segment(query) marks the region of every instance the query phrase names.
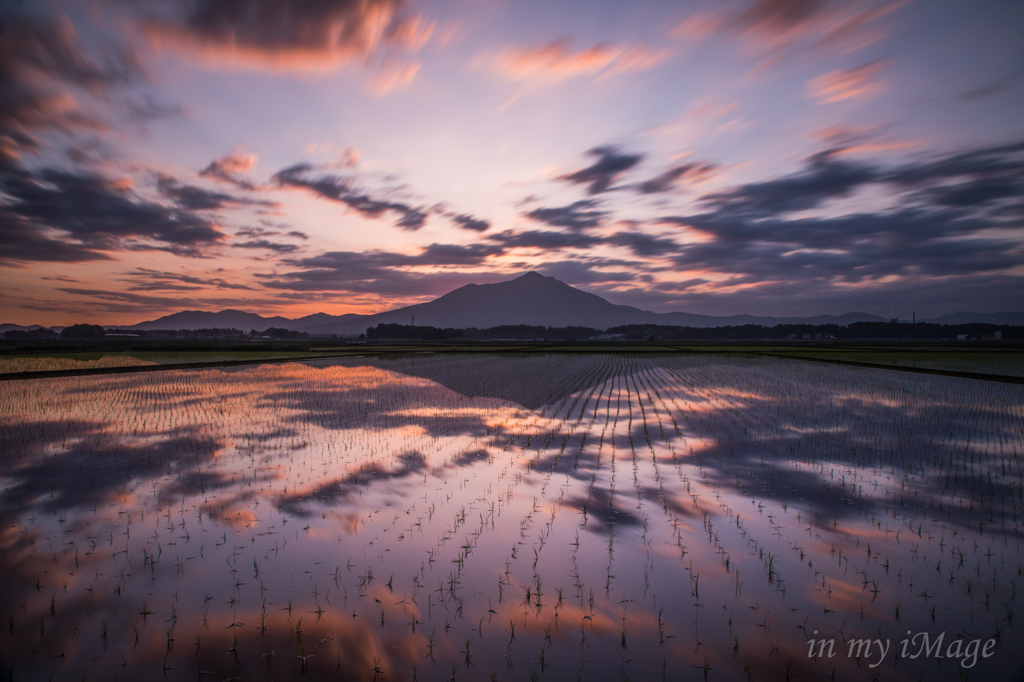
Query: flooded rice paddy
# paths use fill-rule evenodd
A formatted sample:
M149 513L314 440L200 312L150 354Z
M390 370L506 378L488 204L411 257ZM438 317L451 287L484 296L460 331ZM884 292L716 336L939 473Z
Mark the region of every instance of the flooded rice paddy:
M0 663L11 680L117 679L568 680L915 680L1010 679L1021 664L1024 574L1022 477L1024 386L787 360L675 356L422 356L0 382Z

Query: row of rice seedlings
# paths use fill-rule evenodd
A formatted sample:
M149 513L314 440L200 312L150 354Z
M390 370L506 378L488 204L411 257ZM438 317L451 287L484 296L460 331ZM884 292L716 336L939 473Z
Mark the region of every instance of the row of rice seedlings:
M891 616L900 628L946 617L936 599L990 625L996 620L1011 630L1015 582L1000 569L1018 546L992 528L975 530L957 518L916 518L892 496L862 498L863 487L893 485L894 470L910 465L891 454L888 469L863 467L900 425L860 409L865 396L885 395L885 385L845 369L809 376L779 375L777 364L604 357L579 358L546 403L531 412L498 396L532 394L507 377L543 377L546 358L494 364L489 375L460 363L337 363L216 373L178 373L170 382L66 382L67 393L26 392L8 414L62 415L53 419L4 419L5 430L24 447L7 458L8 510L14 513L2 560L18 556L14 573L32 598L9 610L12 642L50 649L56 670L114 671L110 646L137 670L159 667L170 677L218 671L270 677L337 672L354 679L404 674L424 679L500 672L616 679L691 666L710 676L756 672L819 675L828 662L807 661L804 635L882 628ZM50 492L25 488L23 472L49 458L58 464L62 447L81 459L105 458L126 479L113 490L94 480L100 510L74 505L67 485ZM860 509L825 516L786 486L788 475L813 471L825 491L839 490ZM946 393L966 389L934 382L889 410L897 417L927 409L960 417ZM997 441L1019 451L1021 435L1011 427L1020 401L1005 395L988 401L991 418L1008 426ZM442 387L471 381L496 398L471 400ZM620 463L630 467L634 502L617 503ZM69 393L95 397L79 415L66 398ZM72 579L66 600L49 581L57 574ZM437 382L409 380L377 366L396 367ZM853 590L863 595L856 626L836 622L854 617ZM60 630L56 613L74 613L75 628ZM144 420L129 429L105 429L119 420ZM851 439L875 452L847 455ZM127 467L149 461L152 471ZM251 559L252 578L240 576Z

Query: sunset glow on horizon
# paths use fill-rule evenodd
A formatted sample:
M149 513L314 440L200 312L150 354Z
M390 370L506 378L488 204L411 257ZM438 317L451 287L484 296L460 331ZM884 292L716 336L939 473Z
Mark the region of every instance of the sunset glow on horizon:
M433 299L464 284L503 282L532 269L620 304L661 312L811 316L855 311L925 319L962 310L981 312L1024 310L1024 9L1020 2L761 0L611 3L352 0L49 1L12 3L0 13L0 322L23 324L132 324L182 310L239 309L266 315L373 313Z

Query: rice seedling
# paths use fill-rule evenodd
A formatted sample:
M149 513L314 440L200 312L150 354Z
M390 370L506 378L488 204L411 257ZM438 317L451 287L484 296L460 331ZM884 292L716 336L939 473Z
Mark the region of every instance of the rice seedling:
M604 680L651 679L685 669L709 678L861 679L868 669L846 655L846 641L891 640L885 671L904 640L912 654L914 634L946 632L944 646L961 631L998 642L993 656L978 655L970 674L996 677L1012 669L1023 637L1013 628L1023 514L1024 391L1014 385L779 360L698 356L530 355L321 360L279 365L39 380L0 385L0 563L8 580L0 595L9 617L0 645L5 667L28 679L190 677L272 679L333 674L348 679L449 679L463 666L496 671L504 660L509 675ZM924 655L899 659L897 672L911 679L954 679L963 666Z

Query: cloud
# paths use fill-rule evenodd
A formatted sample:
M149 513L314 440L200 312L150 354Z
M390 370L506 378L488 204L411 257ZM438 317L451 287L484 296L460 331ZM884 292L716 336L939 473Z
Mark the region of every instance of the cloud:
M726 10L710 13L696 13L683 21L669 32L674 37L692 42L714 34L730 34L739 38L745 48L763 63L769 65L783 59L803 54L853 53L879 41L887 35L887 27L882 20L906 4L907 0L857 0L849 2L830 2L826 0L754 0L738 11Z
M187 185L182 185L174 178L158 172L157 181L157 188L160 193L172 200L181 208L188 211L215 210L249 204L253 204L270 207L277 206L274 202L241 198L217 192L212 192L198 187Z
M815 154L808 159L807 168L804 172L760 183L753 183L703 196L700 201L705 205L735 214L771 215L780 213L805 210L817 207L829 199L845 196L865 184L877 179L879 171L870 167L838 160L835 148Z
M15 164L27 153L36 153L40 148L39 133L56 132L70 135L77 132L106 130L107 124L82 107L71 89L87 97L101 98L113 89L142 80L142 72L135 55L128 49L108 44L102 53L90 54L83 48L70 21L48 21L25 14L3 16L2 38L0 42L0 129L0 166Z
M342 203L358 213L368 218L379 219L386 211L398 215L395 225L403 229L413 231L420 229L425 225L428 214L428 208L412 206L406 203L377 199L355 189L355 179L331 175L321 175L310 179L307 174L315 168L308 164L298 164L280 171L273 176L273 180L281 185L307 189L319 196Z
M250 171L256 163L257 158L255 154L246 154L238 152L212 161L207 167L200 171L199 175L231 184L246 190L252 190L256 187L249 181L238 176Z
M636 255L646 257L655 257L670 256L679 252L680 247L675 241L669 238L653 236L642 232L631 231L621 231L603 240L607 243L630 248Z
M10 198L0 209L0 224L19 247L13 252L6 249L0 257L1 261L50 260L68 261L104 258L98 252L134 249L159 249L189 256L201 256L203 248L220 242L226 235L213 222L188 210L163 206L137 197L125 185L92 173L72 173L51 168L32 173L16 169L0 175L0 190ZM38 248L47 243L61 243L52 258L40 253Z
M367 62L379 53L390 50L417 51L428 42L436 24L406 11L406 0L197 0L181 6L178 12L154 13L143 22L144 31L156 49L168 46L198 57L206 63L222 67L243 67L269 71L328 71L356 62Z
M151 296L139 293L82 288L59 288L58 291L82 297L70 304L66 301L48 301L38 307L43 310L72 312L80 314L85 310L92 314L101 312L108 313L124 313L134 316L144 314L162 314L172 311L179 311L184 308L203 309L245 308L253 306L268 308L279 306L281 301L267 298L190 298L179 294L164 296Z
M256 274L264 286L273 289L310 292L324 291L349 292L356 294L372 294L377 297L422 297L443 294L458 286L483 280L501 281L501 275L454 271L426 272L415 269L421 267L454 266L482 266L492 256L502 253L501 246L481 244L468 246L433 244L422 249L419 254L406 254L377 250L362 252L328 252L307 258L291 260L286 263L296 269L283 272Z
M714 173L716 165L708 163L693 162L672 167L655 177L634 186L638 192L645 194L661 193L673 190L686 183L697 183Z
M0 209L0 243L4 244L0 252L0 266L17 266L32 262L72 263L112 259L103 249L76 241L66 239L45 230L39 229L27 219L10 212Z
M836 70L812 79L807 83L808 95L825 104L861 98L878 92L882 86L877 76L886 65L883 60L875 60L857 67L844 70Z
M574 230L582 230L599 226L608 213L595 208L599 204L593 200L581 200L567 206L551 208L538 208L522 215L532 220L545 223L554 227L564 227Z
M587 248L603 243L601 238L577 232L527 230L529 231L506 231L488 236L487 239L498 243L507 248L531 248L549 251L571 248Z
M254 240L243 242L236 242L230 245L235 248L265 250L272 251L278 254L289 254L298 251L299 247L293 244L285 244L262 239L260 240Z
M638 279L635 270L638 264L599 258L576 258L578 259L563 260L537 267L537 271L547 276L553 277L572 285L592 285L600 283L611 283L634 282ZM606 267L624 267L625 269L610 271L602 269ZM594 286L588 286L588 290L593 290Z
M726 280L716 280L711 288L726 292L737 287L779 287L786 282L823 292L852 287L876 288L893 280L915 282L930 278L964 278L1010 272L1024 260L1024 235L1018 225L1024 214L1024 142L983 148L932 159L920 159L895 168L838 162L835 149L811 156L805 172L706 195L701 202L711 210L707 213L663 219L703 233L705 241L678 245L671 256L679 268L730 275ZM821 208L826 201L868 186L891 194L892 206L871 212L791 218L788 213Z
M579 76L600 77L653 68L664 61L670 54L668 50L648 47L644 45L620 45L600 43L579 51L571 50L571 38L563 38L537 47L508 49L502 52L492 61L497 71L505 79L516 82L555 83Z
M241 290L251 290L252 287L242 284L229 282L220 278L203 278L177 273L171 273L145 268L136 268L135 270L123 273L122 280L131 283L127 290L132 291L189 290L198 290L207 288Z
M641 161L643 154L624 154L614 147L597 147L586 152L589 156L597 157L597 161L590 166L568 174L560 176L558 179L575 184L588 184L588 194L593 195L608 191L614 181L624 173Z
M933 161L927 161L907 165L885 175L885 181L914 192L918 200L942 206L966 208L990 206L1008 199L1020 213L1024 194L1024 141L1010 144L992 146L952 155Z
M369 91L379 97L393 90L403 88L413 81L421 66L419 62L412 61L408 62L386 62L370 84Z
M483 232L489 229L491 225L489 221L483 219L479 219L467 214L452 214L451 220L462 228L478 232Z

